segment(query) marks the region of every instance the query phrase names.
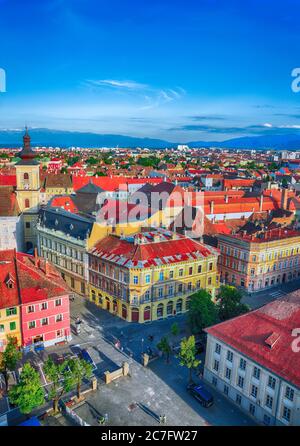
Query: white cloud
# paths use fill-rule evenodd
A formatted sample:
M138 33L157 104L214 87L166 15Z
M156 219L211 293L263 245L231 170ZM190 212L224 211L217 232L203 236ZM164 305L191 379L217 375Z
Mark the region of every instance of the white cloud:
M86 82L92 85L97 86L98 86L126 89L133 90L145 89L149 87L145 84L144 84L129 80L122 80L124 81L118 80L114 80L110 79L108 80L89 80Z
M100 79L102 80L88 80L84 82L87 87L110 89L116 93L126 93L129 95L133 95L145 103L140 108L144 110L158 107L159 106L180 99L186 92L183 88L179 87L162 89L151 86L147 84L137 82L133 80Z

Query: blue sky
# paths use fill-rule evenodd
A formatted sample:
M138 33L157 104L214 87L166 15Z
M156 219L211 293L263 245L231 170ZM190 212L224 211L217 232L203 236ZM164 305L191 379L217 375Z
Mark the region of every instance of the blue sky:
M5 69L7 78L7 92L0 94L0 128L20 128L26 123L32 127L113 133L164 138L172 141L221 140L239 136L300 131L300 93L294 93L291 88L293 68L300 66L300 28L299 24L300 4L299 0L153 0L145 2L132 0L0 0L0 68Z

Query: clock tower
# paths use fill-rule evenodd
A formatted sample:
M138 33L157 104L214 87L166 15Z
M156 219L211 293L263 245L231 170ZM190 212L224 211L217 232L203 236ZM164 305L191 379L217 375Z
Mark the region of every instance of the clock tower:
M36 224L38 217L40 198L40 163L35 159L36 155L34 151L31 148L31 142L27 127L26 127L24 136L23 137L23 147L19 155L21 159L16 165L17 187L17 195L18 203L23 215L25 251L28 251L32 249L36 246Z

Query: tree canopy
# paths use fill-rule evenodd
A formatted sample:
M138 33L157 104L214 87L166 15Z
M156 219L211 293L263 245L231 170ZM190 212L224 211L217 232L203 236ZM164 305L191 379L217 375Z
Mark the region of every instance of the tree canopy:
M38 372L28 363L25 364L21 373L19 383L13 386L9 392L9 401L13 404L17 405L23 414L27 414L31 413L33 409L42 405L45 401L44 391L40 381L40 377Z
M191 330L193 334L201 333L204 328L212 325L217 322L217 312L216 307L211 298L211 295L206 291L202 289L197 292L190 297L190 304L188 312L188 323Z
M4 377L6 387L6 391L8 388L8 377L9 371L15 371L18 361L22 358L22 354L19 350L16 338L8 336L7 340L7 344L5 350L0 353L0 373L2 373Z
M180 352L178 356L180 363L181 366L184 366L188 368L189 372L189 379L191 382L192 378L192 371L200 365L201 361L196 358L196 352L195 337L193 336L188 337L190 338L185 338L181 341L180 346Z
M248 312L249 311L249 307L241 302L242 297L242 293L236 288L232 286L226 285L222 285L216 300L217 300L217 308L220 321L224 321Z

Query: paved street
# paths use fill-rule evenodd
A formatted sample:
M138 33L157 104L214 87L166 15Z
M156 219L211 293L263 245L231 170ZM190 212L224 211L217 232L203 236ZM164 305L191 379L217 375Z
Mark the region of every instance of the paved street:
M88 400L96 410L102 413L109 413L109 425L122 425L127 424L146 425L157 424L154 414L158 415L167 414L167 424L192 425L206 425L207 423L217 425L254 425L253 421L227 400L211 389L215 397L215 405L209 409L205 409L186 392L186 385L189 379L186 369L180 366L177 359L173 357L170 364L166 364L163 359L156 359L146 369L139 364L141 353L149 346L154 350L157 343L166 333L174 344L178 342L170 334L170 327L176 321L180 328L180 339L185 335L185 316L179 316L145 325L127 323L96 307L91 303L76 297L76 301L72 305L72 315L73 321L79 315L84 322L80 336L74 336L72 344L91 345L89 350L98 367L97 375L100 376L106 366L114 367L121 365L122 361L129 360L131 369L131 378L124 378L107 386L101 387L100 396L94 395ZM90 420L91 416L89 406L83 406L78 410ZM121 342L123 353L114 348L113 344L118 338ZM148 335L154 336L153 343L148 340ZM145 409L138 407L136 403L141 403ZM133 358L127 358L131 354Z
M284 295L296 290L300 288L300 279L287 283L259 292L245 295L242 301L247 304L253 309L256 309L279 298L284 296Z
M49 354L54 357L77 352L79 347L87 348L97 366L96 375L99 381L99 390L89 395L86 403L75 410L87 423L95 425L100 414L108 414L108 425L158 425L159 416L165 414L167 418L167 425L255 425L254 421L207 384L215 400L214 406L208 409L203 408L196 400L187 393L188 371L180 366L177 359L172 355L169 365L161 358L153 360L146 369L140 364L141 354L149 347L155 352L158 341L166 334L173 345L177 345L180 339L188 334L184 315L178 316L148 324L138 324L128 323L100 309L90 302L77 296L71 306L72 340L70 345L51 348L39 353L28 353L24 360L30 360L39 372L47 393L48 384L43 371L43 364ZM244 302L249 304L252 308L256 308L300 287L300 280L271 290L244 297ZM124 360L130 363L130 377L122 378L108 385L104 385L103 376L105 371L114 371L122 365ZM175 321L179 325L180 333L175 339L170 333L171 326ZM75 332L75 321L78 315L83 322L79 336ZM2 399L0 409L0 415L8 409L7 401ZM63 417L58 420L60 424L71 424ZM121 349L115 348L116 340L120 341ZM154 337L152 341L148 339L150 335ZM9 416L14 417L13 410ZM204 357L202 357L202 367L204 363Z

